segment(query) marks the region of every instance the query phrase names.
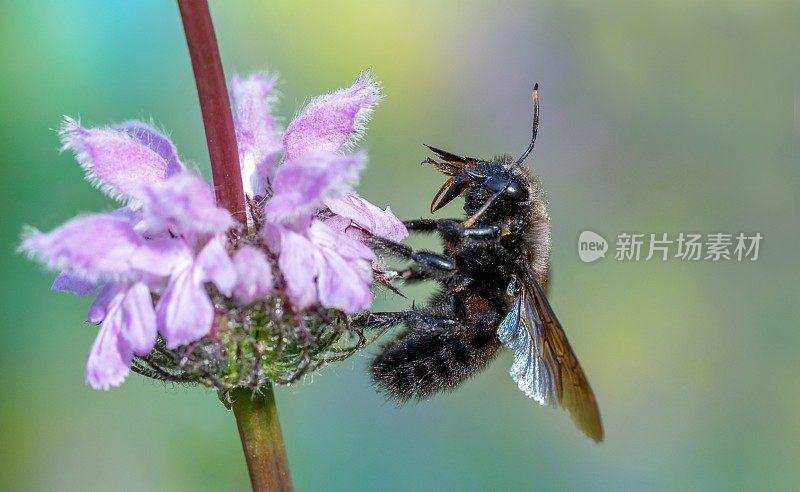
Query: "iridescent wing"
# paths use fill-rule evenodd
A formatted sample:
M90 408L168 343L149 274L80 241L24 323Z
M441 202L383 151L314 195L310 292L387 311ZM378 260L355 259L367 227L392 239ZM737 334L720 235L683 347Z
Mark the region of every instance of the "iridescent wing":
M574 423L588 436L596 442L603 441L603 430L599 410L591 387L534 273L530 270L523 281L519 294L514 300L511 310L498 327L499 340L512 349L514 354L510 375L525 394L543 405L560 406L568 410Z

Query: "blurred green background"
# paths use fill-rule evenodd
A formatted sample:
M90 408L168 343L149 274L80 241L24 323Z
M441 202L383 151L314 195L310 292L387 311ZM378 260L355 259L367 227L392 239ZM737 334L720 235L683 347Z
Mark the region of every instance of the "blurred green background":
M508 376L509 353L453 394L398 408L373 392L366 377L367 353L276 392L293 476L297 490L680 489L789 489L800 479L800 369L798 225L800 172L800 8L796 2L606 2L603 8L590 1L531 2L212 2L226 72L271 68L282 76L280 112L286 123L308 97L349 85L360 71L371 66L386 90L364 140L371 162L358 188L365 196L407 218L423 216L442 176L418 164L426 155L422 142L478 157L523 150L529 137L531 84L541 83L542 127L531 164L547 187L553 223L553 280L551 299L597 392L606 428L606 443L596 446L576 431L565 413L539 407L521 394ZM48 291L53 276L14 252L23 223L49 230L76 213L110 209L112 202L85 184L73 157L57 152L56 128L62 114L79 115L86 124L104 124L132 118L151 119L170 131L183 157L209 172L200 115L176 6L170 1L107 2L103 1L26 2L0 1L0 104L2 323L0 350L0 489L11 490L244 490L249 486L233 418L210 391L166 386L134 376L111 392L94 392L82 383L84 358L97 330L83 322L88 300ZM764 238L757 262L616 262L612 256L588 266L577 259L577 235L587 227L612 239L620 232L761 232ZM407 304L386 293L377 293L377 309L399 308ZM441 215L458 213L452 204Z

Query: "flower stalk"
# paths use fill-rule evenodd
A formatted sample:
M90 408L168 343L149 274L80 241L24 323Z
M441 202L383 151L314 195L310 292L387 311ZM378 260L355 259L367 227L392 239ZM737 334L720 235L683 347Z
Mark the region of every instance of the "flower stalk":
M292 487L272 386L268 385L261 394L255 394L246 388L238 388L233 390L230 395L232 409L235 414L253 490L258 491L291 491Z
M245 203L236 137L230 103L224 73L207 0L177 0L182 20L196 83L205 130L215 192L218 204L228 210L240 223L245 224Z
M245 202L236 136L225 78L209 8L206 0L177 0L193 68L205 130L217 203L226 208L241 224L246 224ZM255 393L249 388L235 388L230 392L231 406L236 419L253 491L292 491L291 481L272 385L267 385L261 393Z

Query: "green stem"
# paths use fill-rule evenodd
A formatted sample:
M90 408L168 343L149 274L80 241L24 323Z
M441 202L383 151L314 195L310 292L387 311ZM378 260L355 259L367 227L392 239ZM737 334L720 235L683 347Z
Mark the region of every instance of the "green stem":
M230 392L231 405L235 416L251 481L253 492L270 491L292 491L292 485L272 387L271 385L265 388L263 394L253 394L249 388L236 388Z

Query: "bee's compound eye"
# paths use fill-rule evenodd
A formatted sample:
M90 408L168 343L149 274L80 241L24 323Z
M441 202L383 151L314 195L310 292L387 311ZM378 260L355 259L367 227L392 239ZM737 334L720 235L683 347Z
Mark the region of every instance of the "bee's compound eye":
M513 177L500 175L498 176L491 176L485 179L482 184L483 188L492 194L502 192L502 198L510 200L522 202L528 200L528 192L525 186Z
M520 182L516 180L512 180L505 190L502 196L508 199L521 202L528 200L528 191Z

